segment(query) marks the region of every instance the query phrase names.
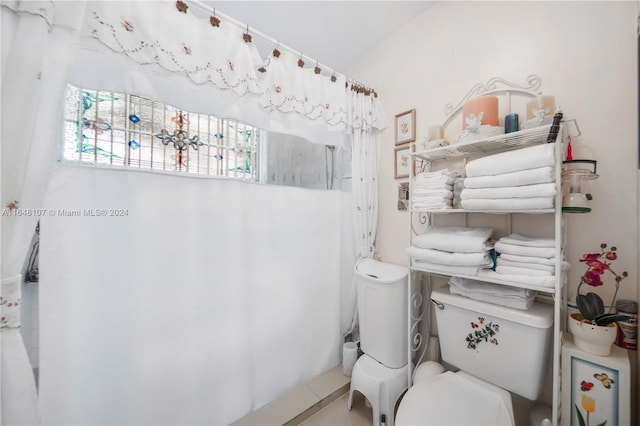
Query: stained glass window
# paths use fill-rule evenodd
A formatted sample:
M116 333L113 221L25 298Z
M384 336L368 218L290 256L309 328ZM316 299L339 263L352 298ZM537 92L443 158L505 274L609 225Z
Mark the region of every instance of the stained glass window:
M224 177L269 184L321 189L341 189L341 172L348 163L349 152L330 144L324 145L314 144L296 136L269 132L238 121L184 110L178 107L143 97L125 93L92 90L67 85L64 109L64 161L89 165L143 169L152 171L182 173Z
M237 121L183 110L174 106L142 97L123 93L89 90L68 85L66 92L64 154L65 161L205 175L231 177L246 180L257 180L257 158L261 133L259 129Z

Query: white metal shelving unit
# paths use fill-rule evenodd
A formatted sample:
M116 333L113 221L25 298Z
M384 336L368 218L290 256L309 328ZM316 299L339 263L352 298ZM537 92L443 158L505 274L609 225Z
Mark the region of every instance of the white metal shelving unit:
M436 166L441 162L458 159L465 162L470 159L545 143L552 125L546 125L507 134L420 151L412 149L410 169L409 193L410 197L409 207L411 226L411 244L417 234L415 221L425 230L433 223L434 215L447 214L465 214L465 224L467 214L487 213L511 216L513 214L531 214L554 215L554 234L556 241L555 269L556 273L553 287L547 287L519 284L498 279L438 272L416 266L410 258L410 272L417 271L437 276L456 276L538 291L541 298L553 303L554 313L552 356L553 392L552 400L553 426L559 425L561 391L561 352L564 328L566 298L565 273L562 266L563 255L565 246L564 239L564 220L561 207L562 203L561 170L566 137L565 126L561 124L555 144L555 181L556 185L555 208L539 210L480 210L450 209L436 210L412 209L415 163L420 161L422 170L427 171L437 170ZM417 325L425 314L430 322L430 303L427 303L423 314L418 316L409 315L408 322L409 342L409 386L412 385L412 369L413 355L419 352L419 347L427 337L415 332ZM414 278L412 273L409 273L409 295L408 299L409 309L421 303L422 295L411 292ZM516 90L530 96L536 96L541 93L528 90ZM500 90L487 90L480 94L495 93ZM509 220L509 233L511 226L511 220Z

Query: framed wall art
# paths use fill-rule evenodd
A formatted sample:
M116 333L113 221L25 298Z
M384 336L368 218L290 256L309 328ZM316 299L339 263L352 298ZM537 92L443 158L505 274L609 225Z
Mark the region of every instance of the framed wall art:
M409 177L410 167L410 145L398 147L394 148L394 171L395 179L405 178Z
M395 115L395 145L401 145L406 143L416 141L416 111L414 109Z

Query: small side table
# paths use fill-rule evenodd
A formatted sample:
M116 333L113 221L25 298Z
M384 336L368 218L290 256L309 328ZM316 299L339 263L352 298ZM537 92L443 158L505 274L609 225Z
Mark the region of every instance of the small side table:
M630 424L630 364L626 350L614 345L610 355L605 357L590 354L574 347L571 334L566 333L562 349L562 404L561 425L566 426L578 426L582 424L590 426L599 425L606 421L607 426L622 426Z

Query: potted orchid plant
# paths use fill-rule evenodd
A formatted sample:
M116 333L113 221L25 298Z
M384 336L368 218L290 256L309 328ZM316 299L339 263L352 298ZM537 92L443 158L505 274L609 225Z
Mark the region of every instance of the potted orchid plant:
M580 313L570 314L569 328L574 337L574 342L578 348L597 355L605 356L610 353L610 348L616 338L617 332L616 321L626 320L628 316L615 313L613 311L620 284L628 275L627 270L619 274L612 269L612 262L617 259L617 248L613 246L609 248L606 243L601 243L600 248L600 253L585 253L580 261L586 264L587 270L582 276L577 291L576 304ZM580 290L583 284L593 287L599 287L604 284L603 279L607 272L614 276L615 290L609 309L605 311L605 305L601 297L594 292L588 292L580 295Z

